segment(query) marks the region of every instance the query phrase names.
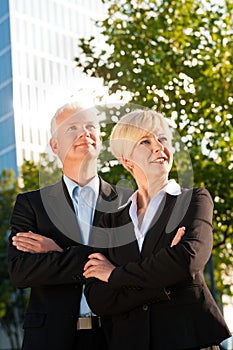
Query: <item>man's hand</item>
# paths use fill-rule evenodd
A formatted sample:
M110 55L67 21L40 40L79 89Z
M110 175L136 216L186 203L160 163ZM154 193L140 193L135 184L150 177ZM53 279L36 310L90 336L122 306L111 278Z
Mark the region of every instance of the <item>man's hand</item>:
M171 246L172 247L178 244L185 233L185 227L180 227L182 228L179 228L175 236L172 241Z
M109 277L111 273L115 268L105 256L100 253L94 253L89 256L90 260L85 264L84 268L84 272L83 274L85 278L95 277L96 278L105 282L108 282Z
M30 232L20 232L16 234L17 235L12 238L12 244L19 250L24 252L33 253L46 253L50 251L57 251L61 252L64 250L56 244L53 240L47 237L28 231Z

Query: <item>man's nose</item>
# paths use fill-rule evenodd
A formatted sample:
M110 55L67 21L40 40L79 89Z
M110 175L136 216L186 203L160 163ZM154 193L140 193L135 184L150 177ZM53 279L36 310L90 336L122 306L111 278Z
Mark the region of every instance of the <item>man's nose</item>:
M85 134L88 135L90 135L90 132L87 126L86 125L82 125L80 129L79 137L80 136L81 136Z

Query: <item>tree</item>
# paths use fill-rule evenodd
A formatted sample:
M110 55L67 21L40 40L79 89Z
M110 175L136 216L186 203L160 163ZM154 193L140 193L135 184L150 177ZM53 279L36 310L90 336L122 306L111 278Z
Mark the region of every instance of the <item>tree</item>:
M24 191L34 190L39 188L41 186L55 182L61 178L61 170L55 161L50 159L46 154L41 154L41 160L39 164L25 160L22 166L22 177L19 182L15 177L13 171L9 169L3 170L0 176L0 263L1 261L0 270L0 323L8 338L12 349L20 349L21 347L20 343L21 339L19 330L22 329L23 317L28 300L29 290L27 289L18 289L13 286L9 278L7 264L7 251L9 228L10 217L14 204L17 193ZM18 182L22 184L20 188Z
M13 170L4 169L0 175L0 262L1 260L0 269L0 323L2 327L9 339L12 349L20 349L20 341L19 326L21 329L21 325L20 321L22 318L26 302L27 291L14 288L9 279L7 265L7 249L10 217L13 207L16 195L19 190L17 180L14 175Z
M194 186L205 186L210 192L214 200L214 247L213 254L215 269L215 277L218 291L230 294L230 285L225 283L223 278L227 273L226 267L232 265L233 223L233 178L232 165L233 134L232 130L233 100L233 28L233 3L229 0L222 0L220 5L211 0L202 1L198 0L105 0L108 11L106 19L96 23L102 32L105 45L103 49L96 46L94 38L80 39L79 46L82 53L76 60L77 66L90 76L102 78L110 94L123 93L130 90L132 103L152 108L164 114L175 128L179 136L184 152L189 153L193 177ZM190 179L184 178L184 184ZM173 175L177 172L174 168Z
M52 184L61 179L62 169L59 165L56 158L51 159L49 155L45 153L40 153L40 161L37 163L32 162L34 161L24 160L21 170L21 176L23 183L23 191L29 191L37 189L46 185Z

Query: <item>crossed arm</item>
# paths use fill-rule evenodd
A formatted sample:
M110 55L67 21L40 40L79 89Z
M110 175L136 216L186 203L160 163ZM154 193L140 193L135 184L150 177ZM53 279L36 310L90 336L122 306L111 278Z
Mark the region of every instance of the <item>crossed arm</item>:
M52 251L63 252L63 249L51 239L45 236L28 231L29 232L19 232L14 236L12 238L12 244L20 251L30 253L32 254L37 253L47 253ZM87 278L94 277L98 277L94 275L96 270L94 268L90 268L98 265L102 271L103 277L98 279L101 279L107 282L108 278L107 275L111 273L114 267L102 254L98 253L94 253L89 256L89 260L85 266L84 271L84 276ZM185 227L180 227L171 243L171 248L177 244L178 244L185 232Z
M72 241L64 235L58 235L63 245L61 246L54 242L56 234L50 234L54 226L48 227L50 222L43 219L40 212L43 211L39 200L34 202L25 194L20 194L17 198L11 220L11 234L9 238L8 257L8 268L9 274L14 285L19 288L38 287L53 285L83 283L84 279L82 275L84 266L87 261L89 255L93 251L90 247L79 244L72 245ZM45 235L38 235L28 231L30 230L36 232L44 232Z
M32 253L30 254L37 253L46 253L52 251L64 252L62 251L64 250L51 239L47 237L31 232L33 231L29 231L27 232L18 232L15 237L14 235L12 238L12 244L19 250L25 252Z

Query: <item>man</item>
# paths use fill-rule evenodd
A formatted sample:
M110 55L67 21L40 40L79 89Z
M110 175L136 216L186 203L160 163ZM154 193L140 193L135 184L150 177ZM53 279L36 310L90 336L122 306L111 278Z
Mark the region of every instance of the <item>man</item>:
M107 183L97 176L97 159L102 141L99 124L96 114L93 110L87 110L78 103L64 105L56 113L51 122L52 135L50 145L53 151L61 160L63 167L63 175L62 180L55 184L35 191L19 194L16 201L11 220L12 233L10 237L9 252L9 272L14 285L19 288L31 288L29 304L25 315L24 328L23 350L52 350L97 349L106 350L106 343L101 326L101 320L96 316L91 314L83 294L83 268L88 256L92 250L92 233L89 227L95 227L104 211L111 211L116 209L122 204L126 202L131 192L118 188ZM77 188L83 192L77 194Z

